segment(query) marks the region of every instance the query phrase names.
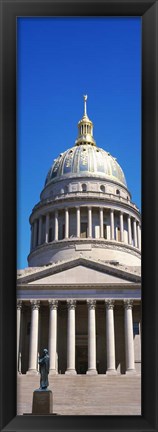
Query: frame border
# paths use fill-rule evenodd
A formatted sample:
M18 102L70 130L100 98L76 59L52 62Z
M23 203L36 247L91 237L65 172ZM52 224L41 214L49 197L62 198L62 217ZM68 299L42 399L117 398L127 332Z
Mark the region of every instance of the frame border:
M0 300L1 314L1 332L0 339L1 365L0 369L1 379L1 431L19 431L48 430L61 431L70 430L87 431L112 430L154 432L158 431L158 417L157 412L158 398L158 321L156 316L158 304L157 286L158 278L158 231L157 227L158 213L158 0L93 0L68 1L40 0L0 0L1 30L1 96L1 136L2 144L0 148L1 174L0 209L0 228L1 296ZM142 378L142 416L63 416L59 417L31 416L16 416L16 298L16 140L16 20L17 16L56 16L142 16L142 198L142 224L143 228L142 245L142 306L143 340L142 355L143 359Z

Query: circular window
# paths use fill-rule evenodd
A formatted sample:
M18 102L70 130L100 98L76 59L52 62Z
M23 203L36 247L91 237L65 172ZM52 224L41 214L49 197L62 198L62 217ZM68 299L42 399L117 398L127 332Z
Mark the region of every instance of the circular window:
M103 185L100 186L100 191L104 193L105 193L105 186Z

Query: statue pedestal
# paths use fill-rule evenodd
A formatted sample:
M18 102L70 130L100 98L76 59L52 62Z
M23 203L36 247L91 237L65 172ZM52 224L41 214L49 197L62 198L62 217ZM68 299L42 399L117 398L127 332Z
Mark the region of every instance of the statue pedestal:
M53 412L53 395L51 390L44 390L38 389L33 392L33 393L32 414L36 414L41 415L39 414L45 415L52 414Z

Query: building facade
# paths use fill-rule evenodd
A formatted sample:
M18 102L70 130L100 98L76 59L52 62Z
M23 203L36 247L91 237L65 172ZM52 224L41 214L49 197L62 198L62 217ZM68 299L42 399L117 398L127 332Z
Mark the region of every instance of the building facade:
M93 136L93 124L87 114L87 96L84 96L84 114L78 125L78 136L74 146L59 155L50 168L38 203L33 209L30 217L31 233L31 245L28 260L29 268L18 271L17 292L17 373L29 375L38 373L38 357L44 348L48 348L50 357L50 375L64 374L69 375L95 375L100 374L111 375L139 375L141 371L141 222L139 210L131 200L131 195L128 189L123 171L115 158L105 150L97 146Z

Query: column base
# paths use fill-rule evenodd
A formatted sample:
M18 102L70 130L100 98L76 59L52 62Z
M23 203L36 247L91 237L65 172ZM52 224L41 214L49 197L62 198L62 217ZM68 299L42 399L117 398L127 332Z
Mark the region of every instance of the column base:
M90 369L88 370L87 370L86 374L89 375L97 375L98 373L96 369Z
M67 375L76 375L77 373L75 369L67 369L65 373Z
M56 369L50 369L49 371L49 375L58 375L58 373Z
M33 369L29 369L26 373L28 375L39 375L39 372L37 370Z
M134 369L130 369L126 371L125 374L126 375L132 375L136 374L136 370Z
M117 375L117 373L116 369L110 369L106 371L106 375Z

